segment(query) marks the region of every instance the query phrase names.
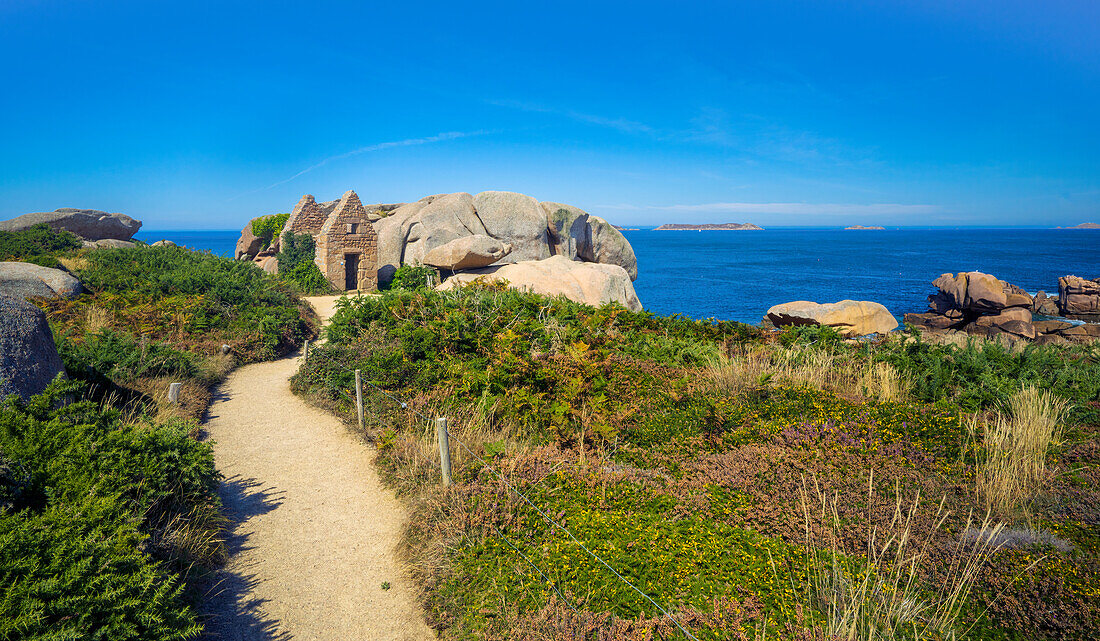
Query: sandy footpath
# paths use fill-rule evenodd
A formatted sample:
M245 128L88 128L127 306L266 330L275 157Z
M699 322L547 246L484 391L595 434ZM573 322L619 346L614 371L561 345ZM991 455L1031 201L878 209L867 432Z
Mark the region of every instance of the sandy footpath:
M288 379L297 371L299 360L294 356L273 362L251 365L235 370L217 390L204 428L214 444L216 466L225 478L219 490L232 526L228 539L229 560L201 609L208 625L204 638L248 641L261 639L342 640L415 640L435 638L416 603L414 588L399 563L395 547L407 516L401 503L383 486L372 463L373 449L350 434L340 421L291 394ZM329 317L334 296L312 301L323 319Z

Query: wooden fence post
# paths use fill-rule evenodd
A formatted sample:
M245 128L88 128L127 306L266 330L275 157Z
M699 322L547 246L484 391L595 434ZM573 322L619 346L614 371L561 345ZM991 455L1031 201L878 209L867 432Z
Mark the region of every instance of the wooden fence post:
M303 346L303 359L308 359L309 349L310 345L310 341L309 340L305 340Z
M361 370L356 368L355 373L356 403L359 429L364 431L364 417L363 404L362 389Z
M444 416L436 419L437 437L439 442L442 483L443 487L447 487L451 485L451 460L449 446L449 440L447 428L447 420Z
M178 382L174 382L169 384L168 395L168 399L169 403L174 404L178 404L179 393L182 383Z

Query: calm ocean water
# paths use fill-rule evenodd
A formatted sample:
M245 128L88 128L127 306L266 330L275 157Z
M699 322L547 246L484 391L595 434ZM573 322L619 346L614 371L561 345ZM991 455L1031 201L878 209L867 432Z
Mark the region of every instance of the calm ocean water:
M853 231L790 228L751 232L709 231L624 231L638 258L639 277L634 286L645 308L657 314L679 313L695 318L713 318L757 323L771 305L797 300L831 302L847 299L879 301L898 317L905 313L924 311L932 280L943 272L984 271L1032 292L1039 290L1057 293L1057 277L1071 273L1092 278L1100 277L1100 230L1010 229L908 229L877 231ZM137 238L149 242L165 238L178 244L232 256L239 231L148 231L139 232Z

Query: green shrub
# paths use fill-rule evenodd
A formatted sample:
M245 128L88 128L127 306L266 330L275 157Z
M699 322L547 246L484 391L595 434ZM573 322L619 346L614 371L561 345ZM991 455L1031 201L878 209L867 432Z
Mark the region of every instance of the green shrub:
M28 261L51 267L56 266L56 260L49 259L59 253L80 248L83 244L82 240L74 234L64 230L56 231L43 222L22 231L14 232L0 231L0 261L39 259Z
M392 280L388 287L390 289L412 291L423 291L428 289L427 280L429 276L436 282L438 281L438 274L434 267L417 264L415 265L403 265L394 272Z
M278 253L279 277L286 282L290 283L299 291L305 294L326 294L335 292L335 290L314 262L315 256L315 240L308 234L287 233Z
M290 215L289 213L283 213L264 216L252 220L251 225L252 233L263 240L262 249L269 248L275 237L281 233Z
M101 249L87 255L87 266L78 272L86 287L95 292L94 299L51 303L52 317L64 317L71 323L78 321L82 306L90 303L105 307L126 320L131 333L147 333L175 340L210 340L213 336L231 344L248 360L270 358L301 342L312 331L300 312L298 299L287 286L250 263L212 255L207 252L193 252L181 247L138 247L119 249Z
M166 563L150 555L149 536L177 516L189 514L198 507L216 505L216 478L211 447L188 437L188 423L124 423L118 412L84 401L61 406L61 398L80 391L75 384L55 382L47 392L24 405L14 397L0 407L0 459L18 471L19 498L0 508L0 639L194 639L201 628L182 596L183 584Z

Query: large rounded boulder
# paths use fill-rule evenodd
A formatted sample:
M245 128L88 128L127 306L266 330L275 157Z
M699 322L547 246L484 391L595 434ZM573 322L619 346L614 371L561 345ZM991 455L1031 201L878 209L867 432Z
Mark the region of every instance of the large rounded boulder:
M768 310L766 318L777 327L792 325L821 325L833 327L843 336L861 336L871 334L889 332L898 327L898 322L883 305L875 302L865 301L844 300L834 303L821 304L807 301L795 301L774 306Z
M43 391L65 369L57 351L53 337L44 313L39 309L22 298L0 294L0 317L5 321L0 324L0 400L16 393L25 400Z
M21 298L71 298L83 293L82 283L76 278L65 271L22 262L0 262L0 294Z
M548 259L493 266L464 272L453 276L440 285L438 289L449 290L479 279L495 281L507 281L509 288L549 296L562 295L572 300L594 306L599 306L609 302L615 302L633 311L640 311L642 307L629 276L622 266L574 261L562 256L555 256Z
M620 265L627 271L633 281L637 279L637 260L632 247L620 231L602 219L576 207L556 202L540 202L546 217L549 241L553 255L563 255L570 259L601 263Z
M452 271L472 269L485 267L501 260L511 252L511 246L496 239L485 235L478 234L457 239L436 247L425 254L423 264Z
M110 239L130 241L142 226L142 222L122 214L101 211L70 208L61 208L51 212L43 212L26 214L10 220L0 221L0 231L23 231L37 224L45 223L55 230L67 230L88 241Z
M512 245L513 249L506 261L510 262L535 261L549 258L550 254L546 219L543 210L534 198L519 193L498 191L485 191L474 196L473 201L477 214L489 235Z

